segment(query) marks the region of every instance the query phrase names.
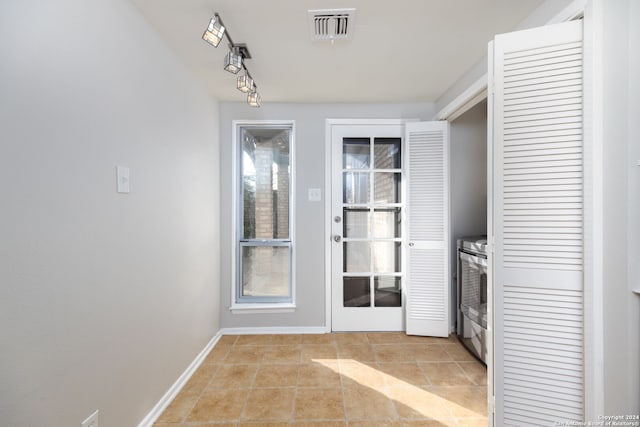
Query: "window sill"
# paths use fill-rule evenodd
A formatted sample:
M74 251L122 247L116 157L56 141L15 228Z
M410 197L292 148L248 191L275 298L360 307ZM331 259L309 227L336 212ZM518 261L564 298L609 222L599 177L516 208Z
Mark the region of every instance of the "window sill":
M268 304L238 304L232 305L229 309L232 313L237 314L253 314L258 313L262 314L277 313L285 313L294 312L296 308L296 305L292 303L270 303Z

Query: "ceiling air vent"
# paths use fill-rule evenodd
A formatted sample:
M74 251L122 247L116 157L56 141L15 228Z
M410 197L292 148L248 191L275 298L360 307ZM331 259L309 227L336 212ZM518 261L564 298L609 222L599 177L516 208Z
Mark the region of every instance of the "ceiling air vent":
M350 39L352 34L355 15L355 8L347 8L344 9L309 10L308 14L311 27L311 38L315 41L332 41L342 39Z

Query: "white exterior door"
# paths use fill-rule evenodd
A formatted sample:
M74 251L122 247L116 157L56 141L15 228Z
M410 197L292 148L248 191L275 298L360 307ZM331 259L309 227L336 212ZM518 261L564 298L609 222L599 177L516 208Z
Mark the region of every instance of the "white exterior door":
M399 120L393 124L341 125L335 124L330 127L331 133L332 188L331 193L331 259L332 329L336 331L404 331L404 276L403 261L404 255L402 222L404 206L402 161L403 151L402 139L404 126Z
M450 322L449 243L450 239L449 224L449 123L444 121L436 122L414 122L406 124L405 134L406 156L405 162L408 192L407 209L407 231L408 237L406 294L407 298L406 321L406 333L414 335L447 337L450 331Z
M490 263L493 267L494 303L494 336L495 426L550 426L560 422L584 420L583 307L583 98L582 22L575 21L556 25L496 36L493 53L493 68L489 74L489 89L493 88L492 130L493 134L493 208L489 213L490 231L495 243L494 254L490 254Z

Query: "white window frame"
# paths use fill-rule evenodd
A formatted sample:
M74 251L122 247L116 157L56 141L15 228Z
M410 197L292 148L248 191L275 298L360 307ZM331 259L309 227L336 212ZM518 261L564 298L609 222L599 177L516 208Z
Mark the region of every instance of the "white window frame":
M269 313L295 312L296 304L296 281L295 218L296 171L295 164L295 121L291 120L233 120L232 125L232 204L232 226L231 259L231 273L230 294L231 300L230 309L234 314ZM239 252L241 245L238 236L240 228L241 215L239 202L241 185L239 175L239 138L241 128L250 126L281 127L287 127L291 129L289 152L290 157L289 210L290 237L291 243L290 248L290 279L291 301L281 302L239 302L237 297L239 293L240 280L239 261Z

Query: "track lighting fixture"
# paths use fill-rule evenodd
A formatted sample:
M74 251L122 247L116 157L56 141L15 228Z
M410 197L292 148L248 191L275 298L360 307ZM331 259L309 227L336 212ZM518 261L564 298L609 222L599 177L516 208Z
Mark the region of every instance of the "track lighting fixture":
M245 59L251 59L248 48L245 44L235 44L224 25L222 20L218 13L215 13L202 37L206 42L217 48L224 36L229 41L229 52L225 57L224 69L231 73L236 74L244 69L244 74L237 77L236 88L244 93L248 93L247 100L248 104L253 107L261 107L261 98L257 90L257 86L245 64Z

